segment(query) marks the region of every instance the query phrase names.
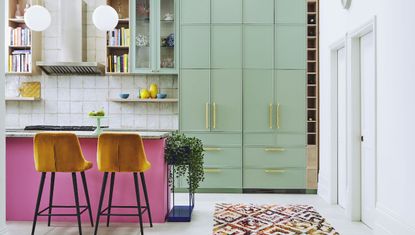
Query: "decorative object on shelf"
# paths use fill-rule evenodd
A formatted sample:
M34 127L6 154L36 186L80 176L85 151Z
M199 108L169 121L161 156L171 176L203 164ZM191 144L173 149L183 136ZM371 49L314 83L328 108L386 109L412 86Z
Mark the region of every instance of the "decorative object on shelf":
M36 98L40 98L41 96L41 83L39 82L23 82L20 86L19 90L20 92L21 97L27 97Z
M112 7L107 5L103 5L96 8L93 13L92 18L94 24L99 30L104 31L109 31L114 29L118 23L119 17L117 11Z
M194 194L200 183L204 180L203 159L204 155L203 144L201 140L194 137L188 137L181 133L175 132L167 138L165 149L165 159L170 168L168 176L169 178L169 183L173 197L173 206L167 218L168 222L190 222L192 213L194 206ZM189 198L189 204L182 206L175 206L175 199L174 189L175 185L174 181L180 177L183 177L186 176L186 180L188 184Z
M139 47L145 47L149 46L149 41L147 36L140 34L139 33L136 37L136 45Z
M18 2L16 5L15 18L18 19L23 19L23 16L21 12L20 5Z
M128 99L129 97L129 93L120 93L119 96L121 99Z
M146 89L144 88L140 90L139 98L143 99L147 99L150 98L150 92Z
M149 89L150 95L151 98L153 99L157 98L158 91L158 87L157 84L153 84L155 83L151 84Z
M341 3L344 9L349 9L351 5L351 0L341 0Z
M163 18L164 21L173 21L174 19L174 15L170 13L166 13Z
M166 39L166 45L169 47L174 47L174 33L171 33Z
M165 93L158 93L157 96L158 99L165 99L167 96L167 94Z
M30 8L31 4L31 3L28 2L30 1L27 1L25 6L24 13L26 13L26 11Z
M164 58L161 62L161 68L174 68L174 62L173 58Z
M51 15L49 11L44 7L38 5L34 5L34 6L29 7L26 11L24 15L24 21L25 23L31 30L36 31L43 31L47 29L50 26L51 22Z

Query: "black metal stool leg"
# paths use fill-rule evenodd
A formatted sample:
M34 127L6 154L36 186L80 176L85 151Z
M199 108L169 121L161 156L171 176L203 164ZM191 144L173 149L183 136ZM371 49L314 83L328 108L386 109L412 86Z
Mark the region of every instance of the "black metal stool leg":
M110 220L111 208L112 204L113 192L115 177L115 172L112 172L111 175L110 184L110 188L108 204L108 210L107 223L107 227L109 227Z
M106 185L108 176L108 172L105 172L104 174L102 186L101 191L100 199L98 209L96 221L94 235L98 235L97 234L99 223L102 208L103 200L104 198Z
M148 217L149 217L150 227L153 227L151 213L150 208L148 195L146 185L144 173L141 172L140 175L141 180L142 184L143 191L144 193L145 201L147 209Z
M78 189L77 184L76 173L73 172L72 175L73 186L74 190L74 194L76 207L76 211L78 223L79 235L82 235L81 221L80 210L79 204Z
M139 190L138 176L137 173L133 173L134 177L135 188L136 192L136 197L138 209L139 218L140 228L141 235L144 235L143 228L143 223L142 219L141 206Z
M35 213L33 223L32 229L32 233L30 234L34 235L35 231L39 209L40 204L43 190L44 185L45 181L46 174L44 171L41 176L41 179L39 188L38 195L36 203Z
M49 202L48 219L48 227L50 227L51 221L51 215L50 215L52 212L53 198L54 188L55 176L55 172L52 172L51 175L50 192Z
M93 228L94 226L94 224L93 219L91 206L90 201L89 193L86 179L85 174L85 172L81 172L81 174L83 185L84 190L87 203L89 214L91 225Z

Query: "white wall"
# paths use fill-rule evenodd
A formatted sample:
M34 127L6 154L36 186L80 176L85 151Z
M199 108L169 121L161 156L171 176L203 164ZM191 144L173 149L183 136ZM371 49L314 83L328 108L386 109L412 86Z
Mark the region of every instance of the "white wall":
M321 152L319 184L319 194L328 201L333 201L330 197L331 186L331 159L336 156L331 156L330 135L331 131L330 122L331 104L330 89L331 85L330 68L330 45L370 20L376 15L377 19L377 116L378 120L377 129L377 215L375 229L376 234L415 234L415 189L414 185L415 175L415 159L414 155L415 133L415 75L414 71L415 65L415 15L413 11L415 7L415 0L352 0L352 6L348 11L341 8L340 0L331 1L321 0L320 56L321 60L320 67L321 75L320 79L321 105Z
M5 142L4 135L5 118L4 111L5 113L4 95L4 80L5 82L4 76L5 72L4 70L4 66L0 66L0 234L6 233L5 220L5 209L6 211L5 202L5 145L4 140ZM0 10L0 55L5 55L4 54L5 44L4 39L5 41L5 27L4 29L5 23L4 24L5 16L5 12L2 10ZM0 5L0 9L5 9L4 5L6 1L2 1ZM4 57L0 56L0 65L4 65Z

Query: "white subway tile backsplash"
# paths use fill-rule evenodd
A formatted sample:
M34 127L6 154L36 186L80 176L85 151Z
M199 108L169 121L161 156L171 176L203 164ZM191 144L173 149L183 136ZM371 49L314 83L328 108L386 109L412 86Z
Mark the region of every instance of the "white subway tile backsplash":
M71 93L70 97L71 101L82 101L83 99L83 89L71 89Z
M108 87L108 80L109 80L107 76L96 76L95 78L96 88L98 88L107 89Z
M150 130L155 130L160 129L160 125L159 122L160 116L158 115L147 115L147 128Z
M24 127L32 124L32 120L31 116L33 115L30 114L20 114L19 117L19 126Z
M109 122L109 126L112 128L121 128L121 121L122 115L120 114L112 114L111 116L110 114Z
M71 93L70 95L71 91L70 88L58 88L58 101L70 101L71 99Z
M38 102L33 102L32 105L32 114L44 114L45 110L44 106L44 102L42 101L36 101Z
M70 116L70 121L71 125L76 125L80 126L83 125L83 116L85 115L79 114L73 114L73 112Z
M96 89L95 91L96 101L107 101L108 99L108 90L106 89Z
M122 120L121 127L126 128L133 128L134 126L134 122L135 120L134 115L130 114L123 114L121 118L122 118Z
M44 123L44 114L42 113L40 114L32 114L31 117L31 121L30 125L43 125Z
M58 108L58 102L56 101L45 101L45 113L48 114L57 114Z
M6 103L6 113L9 114L19 114L19 102L17 101L9 101L7 102Z
M32 103L30 102L20 102L19 105L19 114L31 114L32 112Z
M58 114L58 124L61 125L71 125L71 123L70 114Z
M64 114L68 115L71 111L70 106L70 102L68 101L58 101L58 113L60 114Z
M142 88L148 88L147 79L147 77L142 75L138 75L140 76L136 76L134 77L135 85L136 89L138 90Z
M133 103L126 103L121 106L121 110L123 115L132 114L134 114L134 108L135 108Z
M6 127L11 128L16 128L20 127L19 122L19 114L7 113L6 116Z
M124 77L122 80L122 88L123 90L128 89L133 89L134 87L134 78L132 77Z
M58 115L56 114L49 114L45 113L45 120L44 124L47 125L56 125L58 122Z
M58 100L58 89L56 88L45 88L43 91L43 96L45 100L49 100L54 101Z
M58 88L70 88L71 77L67 76L64 76L60 77L57 79L58 83Z
M82 88L83 86L83 77L79 76L71 76L71 87L72 89L77 88Z
M71 115L72 114L79 114L83 113L83 102L73 101L70 104Z
M172 129L173 124L172 121L172 116L168 115L160 115L159 118L160 125L160 129Z
M160 104L156 103L148 103L147 106L147 113L150 114L156 115L160 114Z
M96 90L94 89L85 89L84 87L83 92L83 101L87 102L91 101L95 101L96 99Z
M139 115L135 114L134 117L135 118L134 121L135 128L142 129L147 129L147 116L145 115Z
M56 77L57 76L46 76L44 79L44 84L46 89L56 89L58 86L58 81Z
M136 103L135 106L135 114L138 115L147 115L147 109L148 107L146 103Z
M95 88L95 77L91 77L93 76L89 77L84 77L83 82L83 88Z
M122 113L121 109L122 105L121 103L111 102L109 102L109 115L112 116L114 114L120 114Z
M110 76L109 83L109 88L112 89L121 89L122 87L122 81L121 77L112 76L111 78Z

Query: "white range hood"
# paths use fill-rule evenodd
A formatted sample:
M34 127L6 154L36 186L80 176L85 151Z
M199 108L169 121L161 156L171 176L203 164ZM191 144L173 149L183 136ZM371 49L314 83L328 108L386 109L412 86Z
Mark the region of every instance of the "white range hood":
M105 65L95 62L86 62L86 18L85 3L81 0L57 0L59 3L58 20L60 25L59 29L58 40L60 52L59 58L56 58L56 61L39 61L35 64L40 67L46 74L51 75L105 75Z

